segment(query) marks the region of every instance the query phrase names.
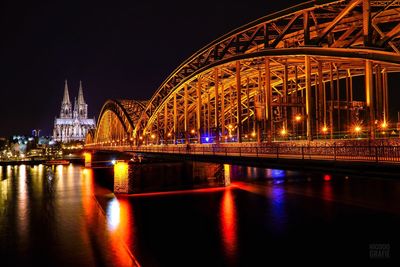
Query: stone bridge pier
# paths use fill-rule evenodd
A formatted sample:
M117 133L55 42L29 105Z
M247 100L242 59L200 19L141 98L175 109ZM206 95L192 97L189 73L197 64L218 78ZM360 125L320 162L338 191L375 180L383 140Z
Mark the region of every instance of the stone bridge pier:
M114 166L114 193L121 194L142 193L146 192L169 191L185 189L191 189L205 187L209 187L230 186L230 177L229 166L225 164L188 161L176 162L147 162L143 163L126 161L117 161Z

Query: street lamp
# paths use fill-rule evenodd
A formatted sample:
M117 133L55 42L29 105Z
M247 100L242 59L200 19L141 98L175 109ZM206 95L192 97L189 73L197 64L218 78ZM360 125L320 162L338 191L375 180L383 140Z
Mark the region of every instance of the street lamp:
M296 122L300 122L302 120L302 116L298 114L298 115L295 116L295 120Z

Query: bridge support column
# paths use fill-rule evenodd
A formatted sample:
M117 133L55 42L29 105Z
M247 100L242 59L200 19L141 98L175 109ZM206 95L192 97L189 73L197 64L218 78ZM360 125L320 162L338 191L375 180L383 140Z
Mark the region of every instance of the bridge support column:
M219 77L218 68L216 68L215 71L215 81L214 79L215 86L214 84L215 92L215 112L214 116L215 116L214 120L215 124L215 141L218 145L219 141L219 91Z
M225 128L225 96L224 85L222 82L221 89L221 130L222 142L226 141L225 140L226 135Z
M168 133L169 135L168 130L168 103L166 102L164 106L164 142L166 146L168 143Z
M265 119L266 121L265 126L266 135L267 133L268 142L271 142L273 125L272 114L272 105L271 107L272 99L271 81L270 70L270 61L268 57L266 57L265 60L265 93L264 91L265 97Z
M305 56L305 65L306 75L305 79L306 99L306 124L307 128L306 133L307 139L308 141L312 141L312 137L311 110L311 67L310 58L309 56Z
M173 115L174 113L173 121L174 137L173 135L174 144L178 143L177 142L178 128L178 122L177 105L177 98L176 93L174 93L173 100Z
M383 117L384 123L387 123L389 119L389 112L388 114L389 107L388 103L389 99L388 92L388 83L387 70L385 69L383 69L382 76L382 89L383 93L382 95L383 101L382 99L383 105L382 103L383 109Z
M129 193L129 167L127 162L123 161L117 161L114 166L114 193Z
M371 139L375 139L375 123L374 125L375 119L374 105L373 96L373 65L371 60L366 60L365 63L365 87L366 103L367 109L369 112L369 135Z
M189 144L189 137L188 120L188 88L187 84L185 84L184 89L184 125L185 143L188 144Z
M240 61L236 61L236 83L237 103L237 142L240 143L242 142L242 112L241 93L241 85L240 66Z
M83 153L84 159L84 164L86 165L83 165L87 168L90 168L92 163L92 154L89 152L85 152Z
M201 109L202 105L201 92L201 86L200 76L198 79L198 82L196 90L197 95L196 114L197 131L197 135L198 143L200 144L202 143L201 138Z

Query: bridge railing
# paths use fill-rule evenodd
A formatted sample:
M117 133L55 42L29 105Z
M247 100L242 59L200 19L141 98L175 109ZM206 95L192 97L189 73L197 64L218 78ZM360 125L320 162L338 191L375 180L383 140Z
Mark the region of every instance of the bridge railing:
M123 149L137 152L160 153L187 154L192 155L236 156L245 157L270 158L275 158L298 159L307 160L311 159L316 160L331 160L356 161L379 162L389 162L400 163L400 146L312 146L281 146L277 145L265 146L227 146L205 145L206 146L195 145L189 146L181 145L169 146L152 146L132 147Z

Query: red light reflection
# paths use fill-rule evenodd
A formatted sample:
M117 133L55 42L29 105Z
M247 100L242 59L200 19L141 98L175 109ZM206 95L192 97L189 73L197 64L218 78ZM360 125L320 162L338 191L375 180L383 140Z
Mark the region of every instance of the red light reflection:
M323 177L324 181L330 181L331 179L331 175L324 175L324 179Z
M228 257L232 260L235 256L237 248L237 227L236 223L237 217L235 204L231 189L227 188L224 193L221 204L220 210L221 230L223 243L225 251Z

